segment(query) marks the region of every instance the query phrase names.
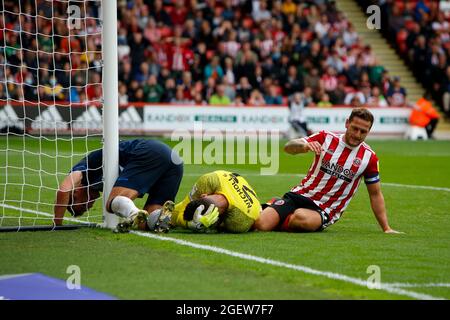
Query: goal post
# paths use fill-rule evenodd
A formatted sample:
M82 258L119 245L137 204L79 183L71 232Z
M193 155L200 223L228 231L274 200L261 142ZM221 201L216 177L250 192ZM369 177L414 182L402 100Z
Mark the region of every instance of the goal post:
M103 167L104 181L103 204L104 226L108 228L114 228L118 222L118 217L114 215L110 214L106 211L106 203L119 172L119 155L118 151L119 137L118 82L118 66L117 43L117 0L103 0L102 10L103 22L103 92L104 96L103 119L103 132L104 138L103 155L104 169Z
M105 204L119 171L118 84L117 35L117 0L32 0L14 1L0 0L0 230L64 230L72 228L53 228L53 210L58 186L74 165L92 151L103 148L103 190L102 199L98 199L93 208L80 217L72 217L66 211L65 224L91 226L96 223L109 228L114 227L119 219L105 211Z

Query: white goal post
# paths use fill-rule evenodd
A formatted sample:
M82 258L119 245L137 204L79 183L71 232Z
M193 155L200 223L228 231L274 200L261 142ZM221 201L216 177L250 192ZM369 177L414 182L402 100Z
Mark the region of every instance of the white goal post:
M72 217L66 212L65 224L85 224L100 223L103 227L113 228L117 223L117 217L106 212L104 205L119 173L118 86L117 33L117 0L30 0L14 1L0 0L0 230L46 230L53 225L53 208L58 185L78 161L94 150L103 148L103 200L99 199L91 210L80 217ZM98 130L98 122L103 122L103 130Z

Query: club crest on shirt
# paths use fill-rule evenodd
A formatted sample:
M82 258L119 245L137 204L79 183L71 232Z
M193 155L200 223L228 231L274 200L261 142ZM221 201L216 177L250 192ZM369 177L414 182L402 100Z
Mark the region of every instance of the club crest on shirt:
M280 199L278 200L277 200L272 204L279 206L283 205L285 202L284 200Z
M353 165L356 166L360 166L362 162L363 161L359 158L355 158L353 162Z

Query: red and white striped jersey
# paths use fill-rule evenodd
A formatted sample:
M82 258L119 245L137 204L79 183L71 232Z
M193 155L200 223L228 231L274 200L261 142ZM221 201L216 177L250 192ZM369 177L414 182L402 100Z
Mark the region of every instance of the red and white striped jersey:
M366 184L379 182L378 158L374 152L365 142L356 147L352 147L346 144L343 139L345 135L339 135L326 131L322 131L305 138L307 142L318 141L322 146L322 151L320 155L316 155L315 159L306 176L299 185L291 189L291 191L310 199L326 213L328 214L330 219L327 225L335 223L339 219L357 190L361 177L364 177Z

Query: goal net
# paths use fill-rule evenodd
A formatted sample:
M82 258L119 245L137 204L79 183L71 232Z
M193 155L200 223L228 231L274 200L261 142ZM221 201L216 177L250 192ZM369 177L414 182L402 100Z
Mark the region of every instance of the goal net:
M74 165L90 152L103 147L102 120L103 95L102 80L103 74L101 0L69 1L28 0L14 1L1 0L0 5L0 228L15 226L19 227L53 225L53 209L58 186ZM64 219L73 223L102 222L102 202L100 198L91 210L80 217L72 218L67 212Z

